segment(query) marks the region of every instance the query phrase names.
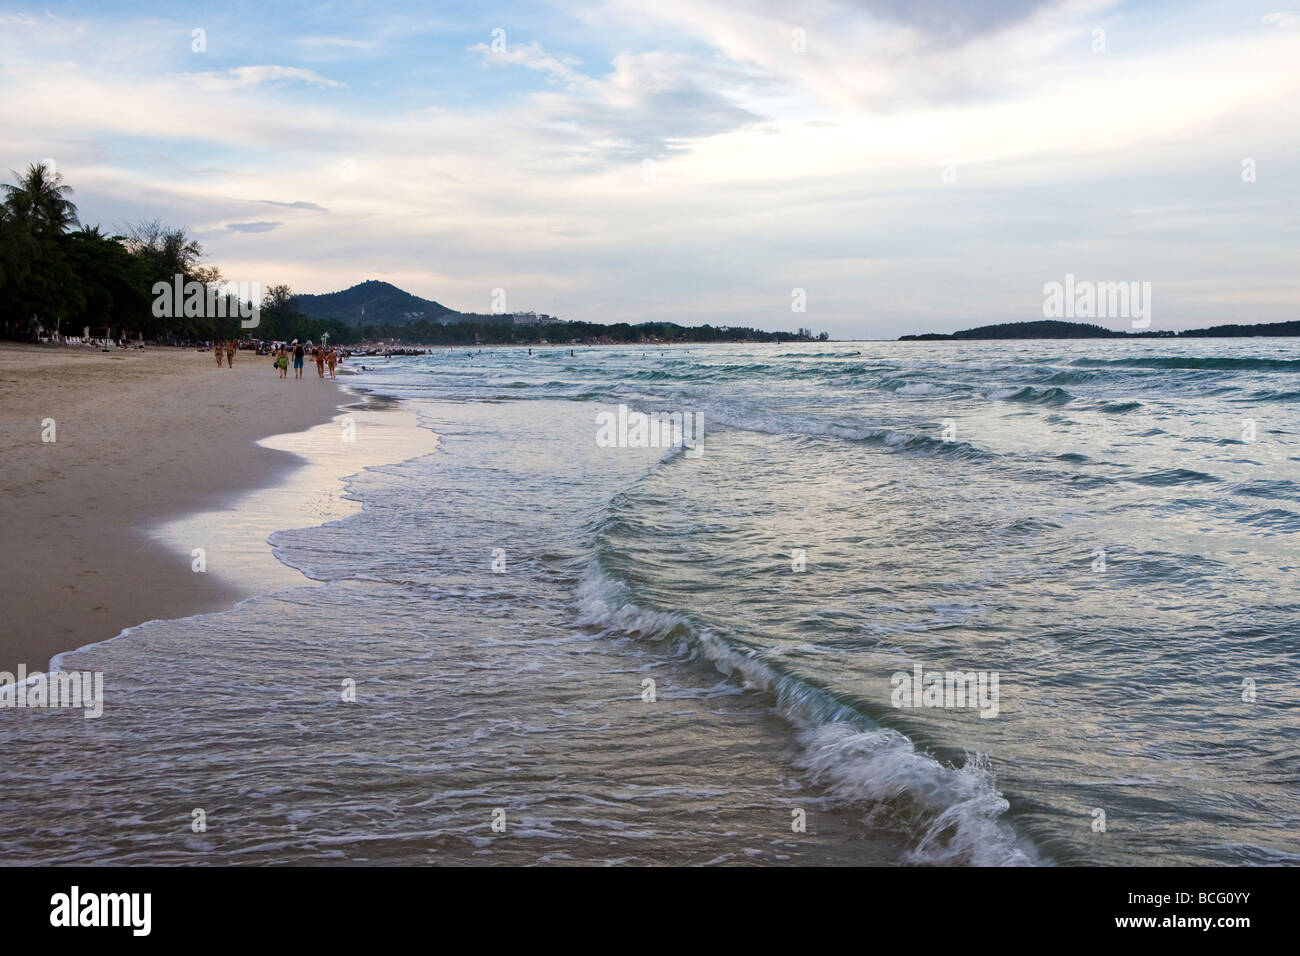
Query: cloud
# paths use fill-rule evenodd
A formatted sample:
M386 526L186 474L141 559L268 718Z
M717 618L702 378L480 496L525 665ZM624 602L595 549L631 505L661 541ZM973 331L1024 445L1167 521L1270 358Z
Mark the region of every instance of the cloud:
M513 44L498 53L487 44L479 43L467 48L471 52L481 53L486 63L519 65L532 70L544 73L571 89L578 89L592 85L593 81L575 69L582 64L580 59L570 56L549 54L535 41L525 45Z
M1119 0L977 0L972 4L946 0L823 0L793 10L779 0L761 0L738 6L729 0L658 0L652 7L637 0L608 0L588 22L593 28L613 30L656 20L663 32L662 45L685 38L709 46L734 65L745 65L789 85L792 94L781 106L792 111L837 113L906 109L1014 95L1032 78L1071 61L1071 48L1087 51L1086 45L1076 45L1102 12L1119 4Z
M1261 22L1271 25L1283 30L1295 29L1300 26L1300 15L1287 12L1274 12L1265 15L1261 18Z
M329 213L327 208L315 203L304 201L287 202L266 200L248 200L248 202L263 204L267 204L281 207L315 211Z
M932 41L949 45L962 43L974 36L996 32L1026 19L1039 9L1059 4L1059 0L916 0L864 0L848 8L913 27Z
M333 80L307 69L274 65L260 65L230 68L226 70L176 74L173 78L190 83L203 91L224 91L254 88L264 84L276 84L287 81L301 82L324 88L345 88L347 84Z
M230 223L226 225L226 229L236 232L247 233L263 233L271 231L283 225L283 222L273 221L257 221L253 222L242 222Z
M597 78L576 71L581 61L573 57L549 54L536 42L495 53L484 43L468 49L482 53L486 62L516 64L548 74L568 88L567 94L535 93L528 112L551 141L550 155L566 155L588 168L594 162L655 160L687 148L693 142L760 122L764 117L737 104L735 99L756 87L770 88L770 79L742 66L701 60L691 56L660 51L618 54L612 59L610 72Z

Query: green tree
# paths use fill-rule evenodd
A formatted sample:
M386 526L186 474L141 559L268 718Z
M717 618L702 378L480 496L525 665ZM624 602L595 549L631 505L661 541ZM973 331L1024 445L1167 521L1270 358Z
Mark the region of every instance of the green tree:
M4 206L0 205L0 295L8 287L21 281L31 274L32 262L39 250L38 244L24 224L10 214Z
M49 169L43 162L30 165L25 175L12 170L16 184L0 184L5 194L3 202L10 215L26 225L33 234L39 236L60 235L78 223L77 207L67 197L73 194L73 188L64 184L62 175Z
M73 316L73 324L119 329L124 334L128 332L153 332L157 330L157 321L150 311L149 280L144 263L129 252L123 236L106 236L96 226L82 228L63 237L64 250L69 264L80 280L84 302L82 310Z
M145 263L150 281L172 281L175 275L181 275L186 279L195 278L203 255L202 247L197 241L189 238L183 228L166 228L158 219L132 224L124 241L127 249Z
M35 324L57 330L64 318L84 305L79 279L63 254L60 241L65 230L77 222L77 207L67 198L73 190L64 184L60 175L40 163L31 165L26 174L13 173L16 184L0 184L4 196L0 209L0 308L5 315L5 334L31 335Z
M208 287L221 281L218 268L201 263L204 254L201 244L188 236L184 228L169 228L156 219L143 221L132 225L123 241L126 249L141 263L144 280L143 287L151 293L155 283L163 282L173 287L178 275L183 288L185 282L196 281ZM180 303L173 303L173 315L156 317L151 314L144 319L144 331L159 337L174 336L185 338L229 338L237 336L238 322L205 314L198 316L184 316Z

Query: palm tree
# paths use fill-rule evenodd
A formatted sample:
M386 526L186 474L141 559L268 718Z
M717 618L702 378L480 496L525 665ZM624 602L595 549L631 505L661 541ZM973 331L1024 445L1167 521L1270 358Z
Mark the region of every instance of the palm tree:
M60 234L79 222L75 204L65 197L73 195L73 188L64 184L62 175L47 168L44 163L31 164L24 176L12 170L17 184L0 184L5 192L4 206L14 218L25 223L34 234Z

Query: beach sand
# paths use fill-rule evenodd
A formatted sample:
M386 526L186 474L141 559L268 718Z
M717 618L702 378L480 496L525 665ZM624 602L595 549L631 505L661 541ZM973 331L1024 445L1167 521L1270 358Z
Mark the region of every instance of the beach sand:
M107 353L73 348L0 345L0 542L0 670L43 670L55 654L105 639L141 622L220 610L252 594L306 580L274 559L265 538L275 530L318 523L345 515L355 505L342 499L340 478L363 467L430 451L435 441L408 413L386 413L362 404L350 411L359 439L345 443L339 405L356 400L334 381L321 382L309 367L302 381L279 379L269 357L240 352L232 369L217 368L211 353L165 348ZM204 548L205 572L194 571L193 548ZM44 420L54 419L54 441L43 441Z

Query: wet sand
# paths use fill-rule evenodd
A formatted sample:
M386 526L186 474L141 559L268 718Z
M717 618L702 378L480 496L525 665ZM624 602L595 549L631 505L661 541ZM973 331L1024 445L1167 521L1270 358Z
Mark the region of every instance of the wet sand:
M292 442L258 440L323 426L337 431L338 406L350 398L337 380L321 382L309 368L303 380L280 380L268 357L238 352L233 369L217 368L211 353L169 348L110 352L6 344L0 347L0 601L0 670L44 669L55 654L110 637L146 620L178 617L227 607L259 590L259 571L275 564L264 538L277 528L329 519L311 504L311 494L337 494L337 477L357 471L358 454L340 443L339 462L328 482L318 469L276 500L274 515L235 507L253 489L280 486L304 464ZM166 535L169 523L197 513L215 515L207 525L242 531L242 541L212 533L188 547L185 535ZM207 571L194 571L195 547L204 547Z

